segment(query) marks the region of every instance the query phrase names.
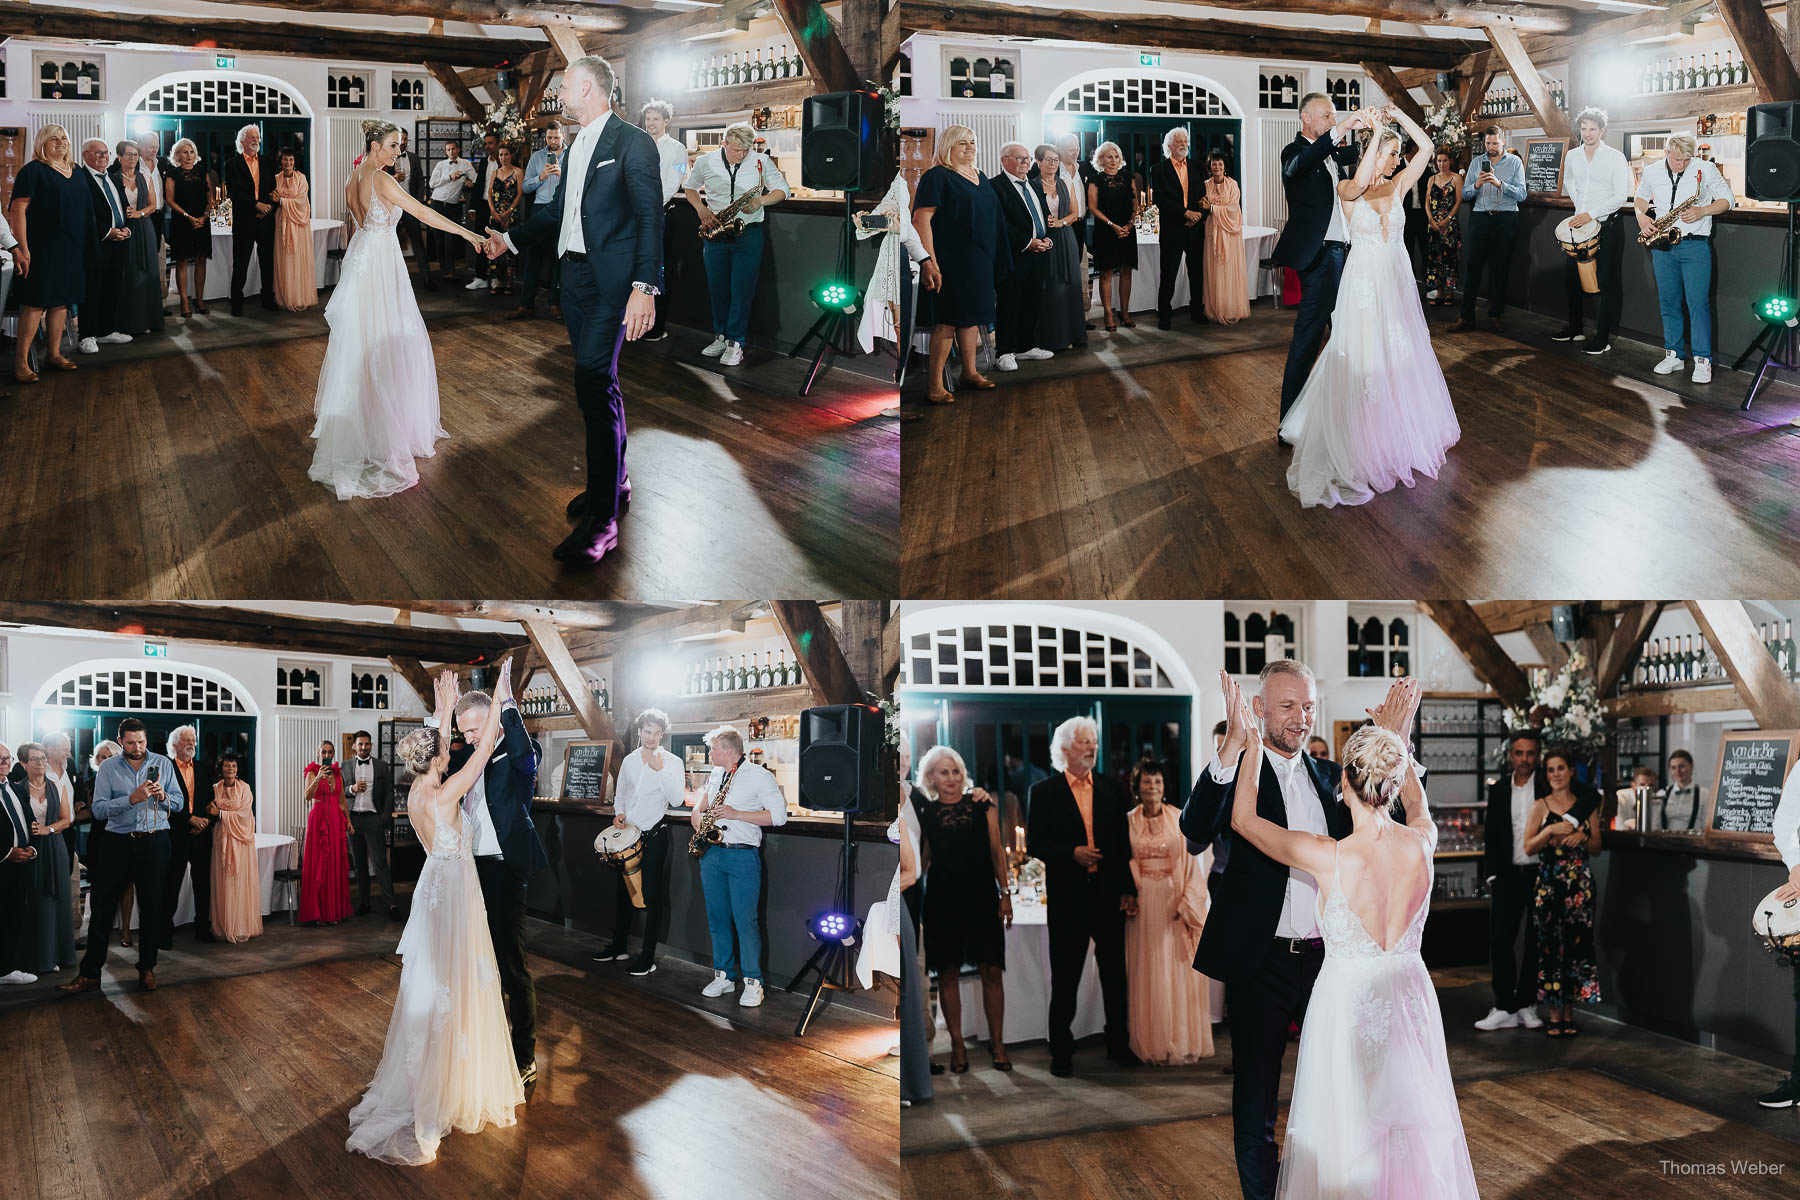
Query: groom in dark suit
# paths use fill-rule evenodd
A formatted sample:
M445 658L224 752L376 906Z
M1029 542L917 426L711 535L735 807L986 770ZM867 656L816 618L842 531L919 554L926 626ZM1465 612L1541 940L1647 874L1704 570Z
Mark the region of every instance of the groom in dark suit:
M507 1003L516 1063L527 1086L535 1081L535 988L525 961L524 932L527 886L531 875L550 864L536 835L530 811L541 747L526 730L511 690L510 662L503 668L497 703L502 705L500 740L479 781L465 799L465 804L485 804L487 817L473 850L503 993ZM495 698L483 691L471 691L458 699L453 720L467 745L452 751L447 772L452 775L468 758Z
M1240 1183L1245 1200L1270 1200L1276 1192L1278 1158L1274 1138L1280 1076L1290 1021L1301 1021L1325 955L1317 918L1317 884L1308 873L1283 866L1246 840L1230 837L1232 797L1239 762L1255 730L1237 724L1236 705L1227 705L1230 724L1217 760L1198 780L1181 817L1181 829L1191 843L1209 844L1222 835L1231 841L1228 863L1212 893L1212 905L1196 953L1194 969L1225 984L1232 1042L1234 1144ZM1312 672L1298 661L1282 658L1264 668L1253 707L1264 728L1264 756L1257 800L1258 814L1279 825L1341 839L1352 833L1353 821L1338 793L1339 765L1304 752L1316 713L1317 691Z
M1367 124L1358 113L1338 121L1331 99L1321 93L1311 93L1301 101L1301 131L1281 153L1283 184L1290 214L1272 255L1274 263L1294 269L1300 277L1301 297L1283 378L1279 415L1285 417L1297 398L1312 367L1337 298L1338 285L1347 252L1349 234L1335 190L1341 174L1355 168L1360 155L1352 133Z
M562 110L581 126L566 155L564 180L554 200L508 233L488 232L487 256L540 248L554 252L560 263L562 312L575 354L575 392L586 427L587 487L566 509L579 524L553 552L558 559L577 565L595 565L618 544L618 519L630 502L631 485L625 463L626 423L617 360L625 340L636 340L651 329L662 281L663 212L659 149L649 135L610 111L615 74L604 58L589 55L568 63L561 92Z

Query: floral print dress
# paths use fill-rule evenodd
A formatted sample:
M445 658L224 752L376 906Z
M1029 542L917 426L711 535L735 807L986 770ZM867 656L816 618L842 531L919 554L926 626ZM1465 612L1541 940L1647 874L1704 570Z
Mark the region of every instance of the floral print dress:
M1599 1002L1602 998L1598 983L1594 941L1596 893L1586 840L1567 846L1545 845L1539 854L1540 862L1532 918L1532 931L1538 945L1538 999L1551 1006ZM1562 822L1561 814L1551 813L1544 825Z
M1458 265L1461 255L1461 233L1459 227L1452 221L1442 234L1432 227L1427 227L1425 287L1429 290L1437 290L1441 301L1458 286ZM1428 187L1428 212L1431 220L1441 220L1456 206L1455 185L1440 186L1434 183Z

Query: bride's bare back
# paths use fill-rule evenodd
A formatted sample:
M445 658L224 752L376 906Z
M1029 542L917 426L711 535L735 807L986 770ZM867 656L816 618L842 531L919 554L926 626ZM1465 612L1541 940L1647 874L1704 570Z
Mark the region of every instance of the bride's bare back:
M1384 950L1391 949L1406 930L1431 888L1433 870L1428 838L1417 829L1390 821L1352 833L1337 844L1337 886L1342 892L1347 906ZM1318 879L1321 910L1333 884L1329 878Z

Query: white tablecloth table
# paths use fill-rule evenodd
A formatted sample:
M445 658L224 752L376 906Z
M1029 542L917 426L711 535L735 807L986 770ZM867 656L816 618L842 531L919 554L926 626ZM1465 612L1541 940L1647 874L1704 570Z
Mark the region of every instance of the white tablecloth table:
M1279 231L1270 227L1245 226L1243 232L1248 298L1254 300L1264 295L1277 294L1279 289L1279 271L1262 269L1261 262L1272 250ZM1140 232L1137 239L1138 266L1132 277L1132 312L1156 310L1160 280L1160 238ZM1188 304L1191 296L1184 257L1179 267L1171 299L1172 308L1180 308ZM1098 290L1096 282L1092 304L1096 307Z
M345 222L316 217L311 222L314 247L315 285L321 289L335 283L339 277L341 260L329 257L329 250L346 248L349 236ZM204 299L210 300L228 298L230 294L234 240L229 226L215 224L212 229L212 252L208 262ZM252 256L246 273L245 292L247 296L260 294L262 283L261 250Z
M274 870L292 868L296 852L296 839L287 835L258 832L256 839L262 914L267 917L272 911L272 887ZM173 924L179 926L193 922L194 908L191 871L185 870L177 902ZM137 928L142 905L134 902L131 928Z
M1014 923L1006 932L1004 1035L1007 1045L1046 1039L1048 1035L1048 1006L1050 994L1050 963L1045 906L1016 900ZM1104 1031L1105 1019L1097 968L1090 943L1077 995L1076 1013L1072 1025L1073 1036L1078 1039ZM980 978L972 975L960 980L964 1038L986 1041L987 1029ZM947 1051L951 1045L940 1003L933 1052Z

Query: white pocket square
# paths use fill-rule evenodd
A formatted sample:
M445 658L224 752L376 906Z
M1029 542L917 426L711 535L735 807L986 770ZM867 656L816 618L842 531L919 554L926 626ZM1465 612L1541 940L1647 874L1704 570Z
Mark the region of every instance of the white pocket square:
M608 159L596 164L594 169L597 170L612 164L618 160L615 159Z

